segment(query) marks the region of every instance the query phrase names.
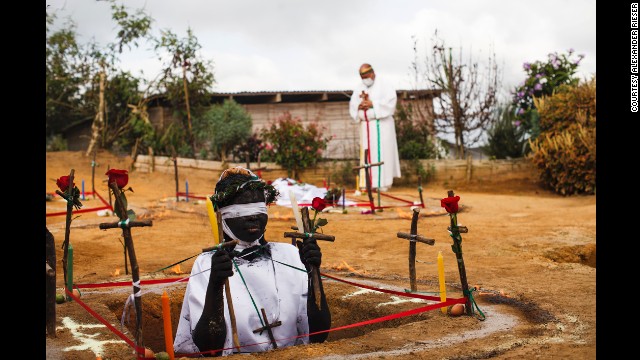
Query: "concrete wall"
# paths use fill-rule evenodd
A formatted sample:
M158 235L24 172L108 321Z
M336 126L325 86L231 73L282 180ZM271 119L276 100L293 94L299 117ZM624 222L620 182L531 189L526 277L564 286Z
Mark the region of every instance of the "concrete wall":
M423 179L423 184L429 182L452 185L469 181L488 183L509 180L535 180L537 176L536 170L529 160L524 158L505 160L421 160L422 167L433 174L429 180ZM317 167L303 171L299 180L321 187L329 179L333 185L338 181L336 174L341 168L355 166L354 161L323 161ZM174 173L174 163L170 157L158 156L138 155L134 164L135 171L148 172L157 171L167 173ZM223 170L221 161L200 160L183 158L177 158L178 171L188 168L211 172L211 177L216 179ZM417 184L417 179L414 165L409 161L401 160L403 177L394 181L394 185L403 186L413 186ZM262 172L262 177L271 180L281 177L287 177L287 171L277 164L261 162L260 167L268 169ZM246 168L247 163L228 163L227 167L241 166ZM254 169L258 168L258 163L250 163L250 168ZM355 171L352 178L355 185Z

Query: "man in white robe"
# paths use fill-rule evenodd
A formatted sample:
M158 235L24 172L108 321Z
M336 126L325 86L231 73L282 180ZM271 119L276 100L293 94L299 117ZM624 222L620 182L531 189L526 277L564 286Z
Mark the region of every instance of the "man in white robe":
M330 329L331 318L323 287L320 280L321 309L317 308L308 270L309 265L321 266L321 251L315 239L305 239L299 249L289 243L268 242L263 238L268 219L266 204L273 202L278 193L276 189L260 180L249 170L238 167L226 170L217 184L214 205L220 209L225 241L239 240L233 251L219 249L199 255L194 262L184 298L174 344L174 352L182 354L209 352L209 356L266 351L270 349L326 340L328 333L308 335L315 332ZM234 348L231 319L224 287L228 278L240 348ZM271 335L265 328L266 322L279 325L271 328ZM262 312L263 308L267 318L265 323Z
M367 163L385 162L380 166L373 166L369 168L372 189L379 189L385 191L392 186L394 177L401 177L400 163L396 137L395 123L393 116L395 112L397 99L396 90L382 79L377 79L371 64L366 63L361 65L359 72L362 81L354 90L350 99L349 108L350 114L353 120L360 124L360 166L365 165L365 150L370 149ZM363 168L359 173L359 182L357 186L361 189L366 188L365 172Z

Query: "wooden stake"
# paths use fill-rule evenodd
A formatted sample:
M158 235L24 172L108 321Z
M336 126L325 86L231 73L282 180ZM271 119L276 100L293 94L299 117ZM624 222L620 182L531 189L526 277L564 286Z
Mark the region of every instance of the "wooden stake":
M93 153L93 157L91 165L92 169L92 175L91 179L92 189L92 196L94 200L95 198L95 167L97 166L96 159L97 147L95 147Z
M66 198L67 196L67 207L65 227L65 238L62 245L63 252L62 267L63 267L64 283L67 284L67 256L69 244L70 231L71 219L73 209L74 181L74 174L75 170L71 169L69 177L69 185L65 193Z
M152 226L152 223L140 222L135 222L141 224L134 225L129 221L127 209L122 198L122 194L115 181L108 184L114 196L118 210L120 221L112 224L103 223L99 224L100 229L121 228L123 237L125 241L125 246L131 262L134 303L136 314L136 330L134 335L135 343L138 348L143 348L142 325L142 310L141 293L139 270L131 233L131 227L144 226Z
M397 237L409 240L409 256L408 258L409 266L410 288L412 293L417 291L415 261L416 263L416 242L424 243L430 245L434 245L435 241L434 239L425 238L417 234L417 226L419 215L420 210L418 208L414 208L413 211L410 234L408 234L401 232L397 232Z
M424 202L423 198L422 187L421 175L418 175L418 190L420 199L421 207L424 208L425 208Z
M230 288L229 280L228 277L225 281L225 294L227 299L227 303L228 311L230 316L230 320L232 331L232 336L234 347L236 347L239 352L240 348L240 344L237 329L235 313ZM224 232L222 222L222 216L219 209L215 211L216 219L218 227L218 237L220 244L224 243Z

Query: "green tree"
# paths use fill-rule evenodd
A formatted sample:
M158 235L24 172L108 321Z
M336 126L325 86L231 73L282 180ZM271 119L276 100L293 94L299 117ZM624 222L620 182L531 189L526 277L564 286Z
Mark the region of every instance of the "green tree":
M128 99L135 100L137 81L128 74L118 70L117 63L124 47L138 46L138 39L148 37L152 19L141 10L131 13L123 6L116 5L114 1L109 1L112 13L112 19L117 23L118 29L115 41L104 46L92 41L83 45L77 43L74 22L69 19L66 25L60 30L54 32L50 30L56 20L56 14L47 14L47 123L50 133L61 132L68 127L93 118L91 139L86 154L90 154L96 146L109 147L121 133L125 133L128 122L123 120L128 109L128 103L119 102ZM108 83L114 78L119 84L112 86ZM113 94L115 92L124 90L125 94Z
M75 23L69 18L61 29L55 31L51 29L57 18L56 14L47 12L46 31L46 68L45 72L46 98L46 135L48 140L61 133L68 127L84 121L91 116L82 97L82 89L86 82L80 67L83 49L78 43L76 39Z
M485 153L489 156L497 159L518 158L524 156L526 142L524 129L515 118L514 108L512 104L504 104L497 109L495 118L487 132L487 144L484 148Z
M435 137L431 136L429 123L422 121L414 121L416 108L412 103L399 100L394 118L396 125L396 136L400 160L401 159L415 160L420 159L436 159L441 157L437 142L440 141Z
M157 92L165 95L174 110L174 116L180 119L188 135L186 139L192 150L191 155L195 156L198 150L193 130L192 118L199 116L210 104L210 93L215 81L213 73L213 61L202 58L197 52L202 48L191 28L187 28L187 37L181 39L169 29L162 30L159 38L154 39L156 52L160 61L164 63L162 72L156 87ZM176 147L182 147L179 143Z
M305 128L300 117L293 117L287 110L283 114L270 123L267 128L262 129L262 137L267 142L265 146L265 160L270 160L283 167L287 170L288 177L299 180L299 175L301 171L307 168L315 166L322 157L322 154L331 138L324 137L323 130L316 121L310 122Z
M534 98L553 95L554 91L562 85L576 85L579 81L575 74L580 63L584 56L583 54L576 55L573 49L569 49L566 54L553 53L549 53L546 61L525 62L522 67L526 74L525 80L514 89L512 95L512 103L515 108L516 119L524 128L529 138L534 139L540 135L540 117L534 102Z
M227 154L235 145L244 141L248 138L251 133L252 125L252 119L248 112L239 104L232 99L227 99L221 104L216 104L212 106L205 112L194 119L194 124L196 139L199 143L203 153L211 153L216 158L220 159L224 164L227 160Z

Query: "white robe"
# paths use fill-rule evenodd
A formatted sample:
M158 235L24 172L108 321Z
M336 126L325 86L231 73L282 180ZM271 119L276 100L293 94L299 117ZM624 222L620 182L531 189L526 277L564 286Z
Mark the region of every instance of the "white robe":
M384 162L383 165L370 167L372 183L372 188L387 188L392 185L394 177L401 177L401 173L394 120L393 115L396 109L397 96L394 88L388 84L380 77L376 76L374 84L368 87L361 82L354 90L350 100L349 107L350 115L354 121L360 123L360 166L364 165L364 150L370 147L370 163ZM363 90L368 94L373 104L373 108L368 109L366 113L366 122L364 110L357 110L361 100L360 96ZM366 181L364 169L359 171L359 188L366 188Z
M254 330L262 327L260 308L264 308L270 324L280 320L283 324L271 329L279 348L293 345L310 343L308 336L295 337L309 333L307 313L308 277L300 258L298 249L290 243L268 243L274 261L263 256L250 263L242 258L234 258L242 275L234 269L234 275L228 278L233 302L239 341L241 346L240 352L261 352L273 349L267 331L253 334ZM211 252L206 252L197 257L192 268L191 274L198 274L190 278L185 293L179 321L174 342L174 351L178 353L196 353L200 351L193 341L191 334L202 314L207 286L209 281L211 264ZM224 293L224 314L226 322L227 334L224 345L223 355L229 355L239 350L229 348L233 346L231 326L226 297ZM282 264L282 263L302 269L301 271ZM244 345L258 344L251 346Z

